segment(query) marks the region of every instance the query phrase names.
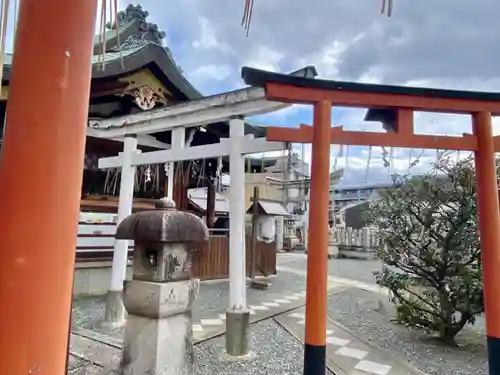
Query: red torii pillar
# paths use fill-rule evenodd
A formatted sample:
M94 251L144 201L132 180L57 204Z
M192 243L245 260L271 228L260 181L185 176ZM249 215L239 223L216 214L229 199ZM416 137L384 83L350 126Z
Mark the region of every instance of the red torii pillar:
M500 284L498 274L500 267L500 238L499 234L500 222L500 208L498 196L497 178L495 160L495 140L492 134L491 113L487 112L473 113L473 131L477 139L477 149L475 153L475 164L477 184L477 196L481 250L481 265L482 269L485 307L486 327L488 350L489 371L490 375L500 375Z
M309 215L314 220L309 220L308 239L309 243L306 279L306 298L304 368L304 375L325 375L326 355L326 344L328 276L328 210L330 179L330 145L331 113L332 107L329 101L323 100L314 104L314 121L312 143L311 172L310 203Z
M2 254L0 267L0 373L12 375L42 374L53 375L65 375L76 243L90 87L93 40L97 6L97 0L21 0L20 5L7 109L5 136L0 159L0 250Z

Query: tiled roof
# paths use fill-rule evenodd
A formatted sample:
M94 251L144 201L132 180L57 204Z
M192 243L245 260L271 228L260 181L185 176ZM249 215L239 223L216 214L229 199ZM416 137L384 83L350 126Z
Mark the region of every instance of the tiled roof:
M119 50L118 52L106 52L104 55L104 61L107 62L111 60L119 59L120 57L124 58L144 48L147 44L143 45L139 45L136 47L128 49L123 50L120 54ZM97 64L99 60L99 55L96 55L92 56L92 64ZM102 63L103 59L102 56L101 56L100 60Z
M108 52L104 54L104 59L106 62L128 56L138 51L147 46L147 44L142 45L138 45L137 47L131 48L124 50L120 53L121 52ZM13 55L7 52L4 56L4 65L8 66L12 65L12 61ZM92 64L97 64L99 59L99 55L93 55L92 58ZM102 55L101 60L102 62Z
M188 190L188 196L189 200L203 211L207 210L207 188L195 188ZM215 203L215 212L225 213L229 213L229 200L216 192Z

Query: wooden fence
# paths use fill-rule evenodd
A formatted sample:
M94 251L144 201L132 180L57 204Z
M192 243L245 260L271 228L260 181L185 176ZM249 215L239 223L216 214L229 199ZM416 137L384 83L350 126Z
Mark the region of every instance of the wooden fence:
M93 261L108 261L112 259L116 226L116 214L94 213L81 213L79 221L76 254L77 263ZM228 277L229 256L229 241L227 230L212 232L207 242L192 246L195 251L192 261L192 272L193 276L204 280L226 278ZM258 242L256 248L256 274L268 276L276 273L276 242L269 244ZM250 262L251 239L246 238L247 275L249 274ZM133 241L129 241L129 250L132 255Z
M117 214L107 213L91 213L81 212L79 216L78 231L76 249L76 258L77 262L111 259L114 247ZM133 250L133 241L129 241L129 251Z
M208 242L195 246L192 261L192 275L203 280L227 278L229 274L229 237L221 235L214 235L210 237ZM268 276L276 273L276 243L274 242L269 244L258 242L255 250L256 260L256 275ZM250 273L250 259L251 239L246 238L246 270L248 276Z

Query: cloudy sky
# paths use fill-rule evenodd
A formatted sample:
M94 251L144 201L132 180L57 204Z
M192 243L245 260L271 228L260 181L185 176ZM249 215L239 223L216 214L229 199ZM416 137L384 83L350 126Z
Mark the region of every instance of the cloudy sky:
M158 24L167 34L165 42L190 81L204 94L212 94L243 87L239 69L245 65L286 73L308 65L316 65L320 78L379 83L500 91L500 0L394 0L394 9L391 19L380 13L382 0L256 0L249 38L240 25L245 0L144 0L139 3L150 12L150 21ZM349 184L385 180L389 172L382 164L382 150L374 147L369 165L367 147L344 147L340 156L338 146L333 146L331 154L332 168L335 163L346 168L344 183ZM416 131L420 133L459 134L471 131L469 119L461 116L417 113L416 117ZM253 119L261 124L297 126L302 122L311 123L311 108L295 106L285 110ZM352 129L381 130L380 124L362 122L364 110L336 108L332 113L332 123ZM406 174L410 160L415 159L423 151L393 149L392 171ZM422 155L420 164L412 170L413 174L424 171L436 156L436 151L428 150ZM128 5L128 1L119 1L122 8ZM310 147L306 146L306 158L310 153Z

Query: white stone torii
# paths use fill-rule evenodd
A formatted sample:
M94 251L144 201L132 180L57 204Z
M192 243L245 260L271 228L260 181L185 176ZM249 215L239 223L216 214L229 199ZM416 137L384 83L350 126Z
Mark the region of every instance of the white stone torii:
M128 134L144 135L160 132L187 125L191 127L201 126L217 122L226 121L236 116L248 117L271 112L290 107L290 104L269 101L265 100L265 93L262 88L252 87L206 97L196 100L169 106L160 109L113 118L100 120L93 119L89 121L89 131L95 136L101 138L121 138Z
M249 354L245 327L235 323L235 327L231 327L231 322L248 322L249 312L246 305L245 245L244 222L245 215L244 154L283 150L283 142L269 142L264 138L255 138L251 135L244 135L244 116L254 115L279 110L290 105L266 101L264 90L257 88L247 88L198 100L194 102L171 106L160 110L140 113L116 119L93 122L91 126L100 138L124 138L124 151L118 156L99 159L99 168L122 168L119 203L118 223L131 213L133 200L133 189L136 165L170 163L180 161L213 158L229 155L231 183L230 196L230 229L229 264L230 296L227 316L227 341L235 344L227 345L228 354L238 356ZM121 298L126 271L128 255L128 240L116 240L113 257L112 280L108 295L106 319L109 323L120 324L124 319L124 311ZM188 147L184 144L186 128L227 120L230 122L230 139L221 139L220 143L200 146ZM172 130L172 141L169 149L144 153L137 150L137 135ZM169 176L169 186L172 186L173 175L171 166Z

